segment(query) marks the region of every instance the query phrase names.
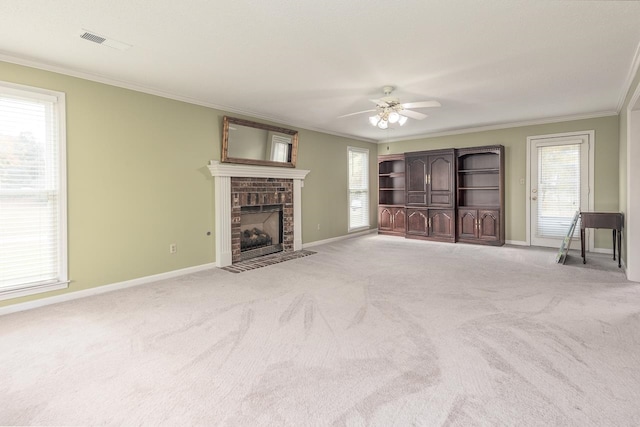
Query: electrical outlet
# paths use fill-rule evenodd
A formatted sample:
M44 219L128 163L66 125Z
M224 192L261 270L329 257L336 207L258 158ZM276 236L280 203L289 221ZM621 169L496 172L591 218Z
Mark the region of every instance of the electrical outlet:
M317 230L320 230L320 224L317 224Z
M173 244L170 244L169 251L170 254L175 254L177 251L177 245L175 243L171 243Z
M520 180L520 185L524 185L525 184L525 180L526 179L522 178Z

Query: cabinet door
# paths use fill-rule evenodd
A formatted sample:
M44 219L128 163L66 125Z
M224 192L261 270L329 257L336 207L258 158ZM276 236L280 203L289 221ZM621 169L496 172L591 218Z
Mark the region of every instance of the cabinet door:
M428 236L429 232L428 221L428 211L425 209L407 209L407 234L417 235L424 236Z
M392 226L392 230L395 232L406 233L406 220L405 222L406 217L405 208L393 208L392 214L393 216Z
M433 237L448 238L453 238L455 229L454 214L454 210L445 210L436 209L432 210L429 210L429 225L430 223L429 235Z
M407 205L415 205L426 206L427 200L427 185L426 181L427 173L427 156L421 156L419 157L407 157L406 162L406 186L407 196L406 201Z
M500 210L479 210L478 215L478 237L480 240L493 241L500 240Z
M427 183L428 195L427 202L429 207L453 207L454 187L454 157L453 153L443 153L445 154L429 155L428 158L427 170L429 183Z
M390 208L380 207L379 209L378 228L381 230L392 231L392 213Z
M458 238L463 239L473 239L477 238L477 226L476 228L477 211L474 209L458 209Z

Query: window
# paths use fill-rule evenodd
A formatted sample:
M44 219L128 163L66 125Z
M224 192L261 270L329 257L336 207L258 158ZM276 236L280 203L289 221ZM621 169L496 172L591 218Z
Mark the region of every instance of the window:
M349 232L356 229L369 227L369 173L368 169L369 157L369 150L352 147L348 147L349 181Z
M0 299L7 299L67 287L66 208L65 127L65 99L62 93L0 82Z

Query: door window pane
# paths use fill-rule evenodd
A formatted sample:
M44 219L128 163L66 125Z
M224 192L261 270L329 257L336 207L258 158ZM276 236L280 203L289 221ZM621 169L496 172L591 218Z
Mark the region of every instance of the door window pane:
M572 144L568 145L546 146L538 147L538 181L537 186L538 196L537 228L536 233L537 237L560 238L566 236L575 212L580 209L580 144ZM579 234L579 227L576 227L575 236Z

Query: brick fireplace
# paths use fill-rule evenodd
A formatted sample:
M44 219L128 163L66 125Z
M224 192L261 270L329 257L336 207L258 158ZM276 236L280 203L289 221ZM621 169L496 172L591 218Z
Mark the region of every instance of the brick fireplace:
M216 265L220 268L242 260L241 241L241 216L243 207L254 210L258 207L282 205L282 251L289 252L302 250L301 203L301 189L308 170L262 166L252 166L211 161L208 167L215 181L215 231Z
M235 263L247 258L243 253L241 246L242 234L247 229L242 227L243 208L248 213L252 211L256 214L265 210L275 211L278 206L282 206L282 221L279 225L282 229L282 252L293 252L294 242L294 231L293 226L294 222L293 207L293 180L280 178L231 177L231 198L232 202L231 215L231 228L232 262ZM272 229L270 235L275 234Z

